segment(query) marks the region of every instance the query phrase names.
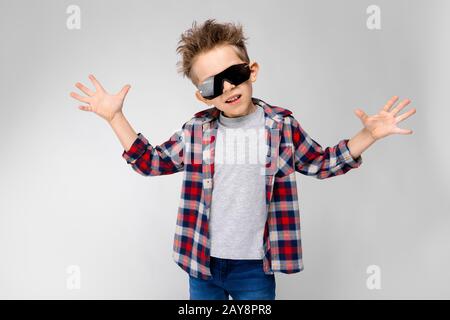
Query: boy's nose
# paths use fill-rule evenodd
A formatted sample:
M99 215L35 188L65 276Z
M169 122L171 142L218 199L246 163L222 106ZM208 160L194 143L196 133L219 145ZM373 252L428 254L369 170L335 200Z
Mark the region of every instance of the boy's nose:
M225 80L224 79L223 90L224 93L229 91L235 87L235 85L234 85L229 82Z

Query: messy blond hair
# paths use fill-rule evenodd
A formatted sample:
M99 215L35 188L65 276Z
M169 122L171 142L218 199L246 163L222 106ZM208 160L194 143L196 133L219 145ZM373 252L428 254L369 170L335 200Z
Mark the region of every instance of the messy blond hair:
M202 25L198 26L196 21L193 22L192 27L183 33L176 49L177 53L181 55L181 61L177 62L177 72L190 79L195 86L199 81L192 72L192 67L196 57L200 54L208 51L222 45L232 45L240 59L245 62L250 62L245 43L248 38L244 36L242 24L224 23L219 23L212 19L207 19Z

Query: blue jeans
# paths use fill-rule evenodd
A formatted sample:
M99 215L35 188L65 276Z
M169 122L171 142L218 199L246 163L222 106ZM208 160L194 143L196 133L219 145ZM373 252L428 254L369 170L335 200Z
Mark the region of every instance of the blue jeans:
M210 256L210 268L213 279L207 280L194 277L189 274L189 284L190 300L229 300L229 294L235 300L275 300L275 291L276 287L274 274L270 275L265 274L263 270L263 260L248 259L244 260L226 259Z

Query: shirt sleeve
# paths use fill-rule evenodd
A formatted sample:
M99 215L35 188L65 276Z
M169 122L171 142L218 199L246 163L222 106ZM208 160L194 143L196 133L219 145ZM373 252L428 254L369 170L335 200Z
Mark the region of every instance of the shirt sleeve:
M348 143L349 139L342 139L334 146L323 149L321 145L311 138L305 130L301 126L296 119L292 119L292 136L295 152L295 167L297 171L305 175L312 176L318 179L323 179L344 174L350 170L359 167L362 163L362 159L361 155L356 158L353 158L348 147Z
M176 131L167 141L159 145L152 146L143 134L140 132L128 151L123 149L122 156L126 161L135 171L144 176L152 176L172 174L184 170L184 127L180 130Z

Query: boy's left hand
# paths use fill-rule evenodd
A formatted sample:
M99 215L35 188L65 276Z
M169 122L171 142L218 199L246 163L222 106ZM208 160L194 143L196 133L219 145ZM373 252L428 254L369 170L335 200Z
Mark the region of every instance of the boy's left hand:
M416 112L416 109L414 108L396 117L396 114L412 101L408 99L404 100L391 110L390 109L398 99L398 96L393 96L377 114L372 116L369 116L360 109L356 109L355 113L362 122L367 132L376 140L392 134L412 134L413 130L397 128L396 124L407 118Z

